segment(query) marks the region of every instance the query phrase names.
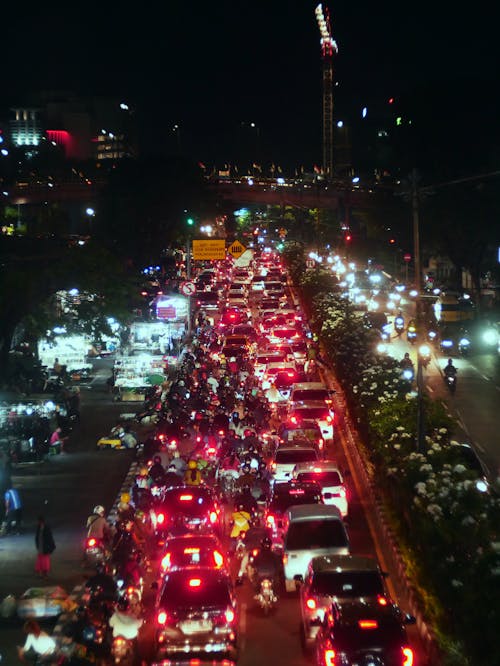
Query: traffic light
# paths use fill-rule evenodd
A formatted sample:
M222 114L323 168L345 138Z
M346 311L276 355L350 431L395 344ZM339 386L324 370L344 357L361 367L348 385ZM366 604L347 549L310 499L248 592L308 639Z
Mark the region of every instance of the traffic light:
M344 239L347 243L351 241L352 239L352 235L350 233L346 233Z
M192 217L188 217L186 220L187 225L189 226L193 226L194 224L194 219Z

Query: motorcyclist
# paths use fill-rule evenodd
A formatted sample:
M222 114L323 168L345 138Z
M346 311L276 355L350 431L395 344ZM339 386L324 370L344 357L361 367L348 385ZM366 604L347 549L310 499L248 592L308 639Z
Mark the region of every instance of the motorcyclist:
M457 369L453 364L453 362L451 358L449 358L447 364L444 369L444 374L445 372L446 377L451 377L455 378L457 373Z
M404 370L409 370L413 371L414 368L413 363L408 352L406 352L403 358L400 362L400 367Z
M93 510L93 513L88 517L86 522L87 534L87 539L92 537L102 542L105 546L109 546L113 535L113 531L105 516L105 508L101 505L96 505Z
M130 503L131 499L129 492L123 492L120 497L120 501L117 508L117 514L119 520L134 520L135 511Z
M139 631L144 621L131 611L129 602L127 598L121 598L118 602L114 611L109 620L109 626L112 631L112 636L113 640L119 637L130 642L134 663L137 657L138 649L138 639Z
M163 482L165 474L165 469L162 464L161 458L159 455L155 455L153 459L153 463L149 470L149 475L155 485L163 485Z
M177 486L182 484L182 475L178 473L177 469L175 465L171 463L168 468L163 479L163 485L167 487Z
M400 334L404 329L404 318L401 310L400 310L394 320L394 327L397 333Z
M272 539L268 536L264 536L261 542L261 547L251 563L249 565L249 577L256 590L259 591L260 583L264 578L270 579L274 587L278 580L281 570L281 561L277 554L273 552L271 548L272 544Z
M198 468L197 460L192 459L188 461L188 468L184 475L184 483L188 485L199 486L202 482L202 476L201 472Z
M103 564L97 566L97 572L87 580L84 586L83 600L90 606L105 603L114 603L117 598L117 586L113 577L108 571L107 567Z
M251 517L250 513L246 510L244 505L240 502L237 506L235 511L231 514L231 524L232 526L230 534L230 538L234 540L238 538L241 532L246 532L250 529L251 525Z

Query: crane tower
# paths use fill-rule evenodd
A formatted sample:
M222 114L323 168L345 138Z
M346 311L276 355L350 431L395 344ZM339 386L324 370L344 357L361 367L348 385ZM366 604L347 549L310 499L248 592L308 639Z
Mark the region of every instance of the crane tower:
M316 18L320 32L320 40L322 56L323 74L323 127L322 144L323 173L329 178L333 178L333 67L333 57L338 51L337 45L331 34L330 19L329 12L327 7L323 10L322 4L318 4L315 10Z

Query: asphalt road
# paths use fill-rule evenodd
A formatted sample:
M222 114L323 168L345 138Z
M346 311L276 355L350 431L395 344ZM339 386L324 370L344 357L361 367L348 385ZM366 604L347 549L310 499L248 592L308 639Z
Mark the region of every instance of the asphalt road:
M89 388L82 387L81 423L71 434L66 455L51 457L49 462L19 468L14 471L13 484L19 489L24 506L23 511L24 518L23 534L0 538L0 599L13 594L16 598L29 588L39 586L40 580L34 572L36 552L34 537L38 515L42 513L52 528L57 549L52 556L52 571L48 581L43 585L60 585L69 593L84 580L81 561L86 519L96 504L103 504L107 509L111 508L133 459L133 453L128 451L96 451L96 440L108 431L122 412L135 410L124 404L113 402L104 383L110 372L104 367ZM24 642L20 621L0 620L0 653L3 658L1 663L10 666L18 662L15 646Z

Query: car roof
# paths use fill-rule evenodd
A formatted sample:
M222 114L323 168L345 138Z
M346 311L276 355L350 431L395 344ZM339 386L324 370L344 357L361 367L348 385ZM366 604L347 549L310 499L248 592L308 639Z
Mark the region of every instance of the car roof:
M313 573L333 570L337 572L348 571L369 571L380 572L380 568L378 562L374 557L353 555L323 555L313 557L310 562L310 567Z
M342 520L340 511L335 505L313 504L304 504L290 507L288 510L289 520L303 520L311 518L334 518Z
M327 386L322 382L301 382L293 384L293 390L317 390L322 389L329 390Z
M277 482L273 484L272 495L284 493L289 494L294 489L303 489L304 491L308 491L317 493L321 493L321 488L320 484L314 481L300 482L302 481L287 481L283 482Z
M338 464L334 461L326 461L322 461L314 462L305 462L297 463L295 469L297 473L303 472L314 471L337 471L342 476L340 468Z

